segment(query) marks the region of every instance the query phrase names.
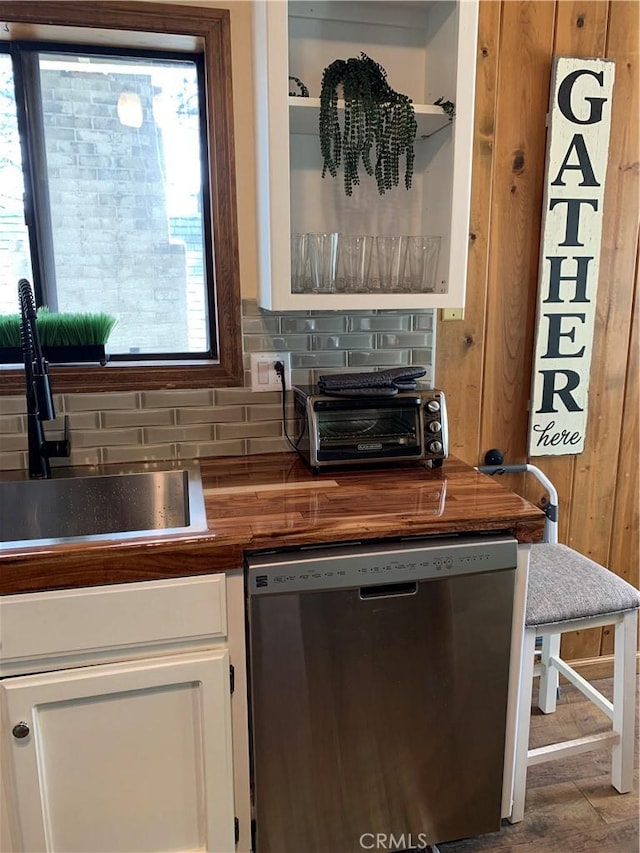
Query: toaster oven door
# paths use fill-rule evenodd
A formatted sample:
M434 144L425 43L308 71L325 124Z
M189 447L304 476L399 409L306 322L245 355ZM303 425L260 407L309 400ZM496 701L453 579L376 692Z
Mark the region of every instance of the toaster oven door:
M387 460L391 458L414 459L421 458L423 454L423 435L420 397L395 398L373 402L369 400L319 400L314 403L316 450L318 462L328 462L368 460Z

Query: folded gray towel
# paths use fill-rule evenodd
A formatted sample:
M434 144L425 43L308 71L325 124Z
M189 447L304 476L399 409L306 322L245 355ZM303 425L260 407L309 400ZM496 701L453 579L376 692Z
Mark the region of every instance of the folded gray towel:
M414 367L401 367L366 373L349 373L320 376L318 380L318 386L323 393L332 394L341 394L351 396L391 396L397 394L399 390L415 390L416 386L415 380L426 374L426 368L416 366Z

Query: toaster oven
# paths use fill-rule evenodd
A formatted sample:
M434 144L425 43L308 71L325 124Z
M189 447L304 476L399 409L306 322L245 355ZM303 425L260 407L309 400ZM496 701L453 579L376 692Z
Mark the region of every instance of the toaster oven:
M294 386L294 410L297 432L296 445L300 454L312 468L317 469L327 466L422 460L434 467L440 466L448 452L448 434L444 393L436 389L419 389L412 391L402 391L393 396L362 396L346 397L322 393L314 386Z

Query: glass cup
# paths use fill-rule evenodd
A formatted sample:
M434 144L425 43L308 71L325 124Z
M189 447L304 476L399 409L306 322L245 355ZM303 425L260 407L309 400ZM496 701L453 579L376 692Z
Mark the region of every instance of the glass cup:
M418 236L407 236L407 251L405 272L406 284L410 291L423 293L433 291L434 289L440 243L440 237Z
M426 249L425 238L418 236L409 236L407 239L407 258L406 262L407 280L407 285L412 292L421 292L423 288L423 284L426 258Z
M441 237L437 236L432 236L424 238L426 243L425 254L425 262L422 292L435 292L436 286Z
M337 267L338 232L330 233L312 233L308 235L308 249L311 279L311 292L322 293L333 292L335 284Z
M291 293L303 293L308 292L311 288L311 280L309 262L309 253L308 251L309 235L305 233L293 233L291 237Z
M355 293L360 292L367 292L369 285L369 281L373 242L374 238L367 235L353 235L339 234L338 269L336 281L336 290Z
M407 250L407 244L406 237L398 236L377 236L375 240L376 246L377 280L378 287L381 291L391 292L403 290L405 286L404 280Z

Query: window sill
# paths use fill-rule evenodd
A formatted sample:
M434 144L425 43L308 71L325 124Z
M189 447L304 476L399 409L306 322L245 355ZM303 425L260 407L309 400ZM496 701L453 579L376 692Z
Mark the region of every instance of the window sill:
M49 365L53 393L81 393L85 392L172 389L237 386L242 385L242 367L239 362L237 369L230 369L215 361L151 361L147 362L110 362L103 366L93 364L85 365ZM24 370L14 365L0 366L0 397L25 393Z

